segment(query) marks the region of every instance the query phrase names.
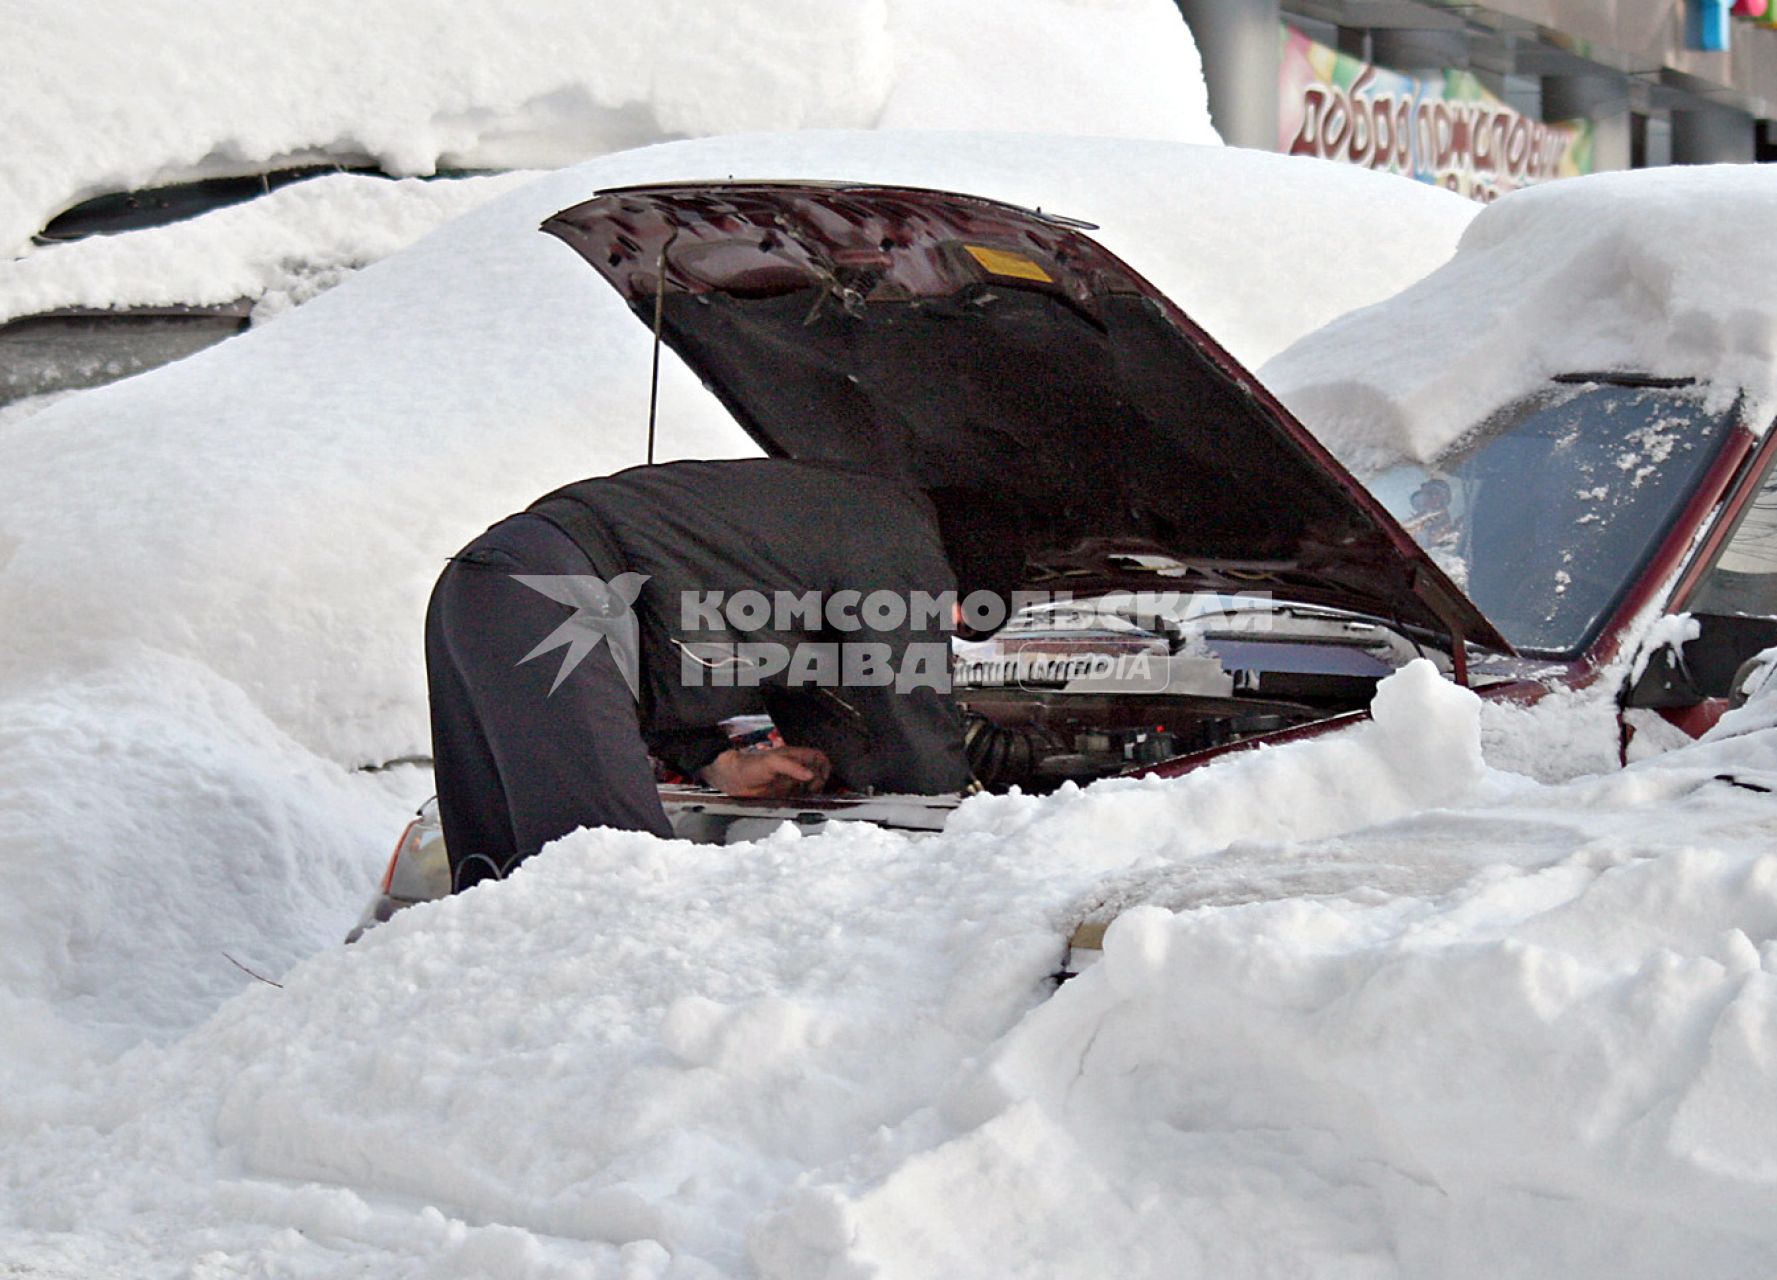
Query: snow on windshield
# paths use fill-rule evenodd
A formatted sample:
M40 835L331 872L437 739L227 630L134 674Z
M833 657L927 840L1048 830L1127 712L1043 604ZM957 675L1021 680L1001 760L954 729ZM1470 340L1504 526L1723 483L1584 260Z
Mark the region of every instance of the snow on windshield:
M1515 192L1481 211L1448 264L1396 297L1327 325L1266 364L1260 376L1347 465L1366 475L1405 460L1428 462L1493 414L1567 373L1627 372L1698 380L1718 411L1744 392L1746 421L1761 433L1777 409L1777 241L1733 230L1766 225L1777 215L1777 174L1767 165L1664 168L1584 177ZM1721 248L1722 236L1734 237L1732 253Z
M1518 650L1572 656L1591 643L1610 614L1624 600L1738 420L1733 406L1711 409L1708 392L1698 387L1629 385L1582 381L1551 385L1512 407L1425 465L1402 463L1369 478L1371 489Z
M9 113L0 160L0 260L19 253L54 214L89 196L222 174L256 173L296 159L375 164L393 176L424 175L441 168L545 168L671 138L757 130L811 128L974 128L1214 142L1197 48L1170 0L974 0L964 17L936 0L727 0L714 22L706 0L539 0L516 6L492 0L462 0L443 12L426 0L292 0L272 6L220 0L95 5L8 0L0 67Z

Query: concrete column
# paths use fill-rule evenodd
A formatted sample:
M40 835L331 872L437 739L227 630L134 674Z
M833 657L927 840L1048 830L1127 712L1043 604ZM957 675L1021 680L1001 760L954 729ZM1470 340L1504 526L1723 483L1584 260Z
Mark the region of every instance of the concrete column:
M1594 169L1598 172L1625 170L1632 166L1632 133L1630 113L1626 110L1621 113L1594 118Z
M1371 36L1372 58L1375 64L1424 78L1426 73L1465 68L1469 65L1466 33L1458 29L1394 28L1374 30Z
M1552 122L1590 117L1594 126L1594 157L1596 171L1628 169L1632 162L1632 140L1627 79L1621 76L1606 74L1546 76L1542 78L1543 119Z
M1672 163L1677 164L1750 163L1755 160L1755 123L1751 116L1729 109L1706 105L1691 109L1672 109Z
M1202 57L1212 121L1226 143L1273 151L1279 147L1279 54L1281 14L1279 0L1177 0Z

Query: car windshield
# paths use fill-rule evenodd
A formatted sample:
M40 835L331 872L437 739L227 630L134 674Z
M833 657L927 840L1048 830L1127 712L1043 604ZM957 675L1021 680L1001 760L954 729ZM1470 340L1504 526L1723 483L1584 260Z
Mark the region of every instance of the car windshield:
M1738 406L1710 407L1701 388L1646 379L1566 377L1507 410L1439 457L1431 466L1402 465L1373 478L1371 486L1386 506L1518 650L1551 655L1575 655L1595 639L1597 631L1642 573L1738 419Z

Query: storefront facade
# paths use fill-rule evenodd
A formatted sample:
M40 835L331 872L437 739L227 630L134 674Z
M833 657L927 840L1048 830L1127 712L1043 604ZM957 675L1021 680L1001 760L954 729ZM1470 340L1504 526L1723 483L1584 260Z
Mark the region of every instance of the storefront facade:
M1485 201L1519 187L1581 173L1674 163L1752 162L1777 156L1777 0L1501 0L1456 6L1431 0L1177 0L1201 50L1214 122L1229 143L1315 156L1406 174Z

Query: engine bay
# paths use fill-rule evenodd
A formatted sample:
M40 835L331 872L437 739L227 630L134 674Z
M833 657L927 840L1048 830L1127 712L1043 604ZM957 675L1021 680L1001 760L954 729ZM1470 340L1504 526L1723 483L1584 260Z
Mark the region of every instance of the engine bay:
M972 773L985 790L1039 793L1224 746L1367 707L1380 680L1414 657L1429 657L1448 670L1448 657L1411 639L1403 628L1333 609L1276 602L1264 596L1193 596L1184 602L1120 595L1026 610L990 639L959 646L954 675L956 697L966 716L966 743Z

